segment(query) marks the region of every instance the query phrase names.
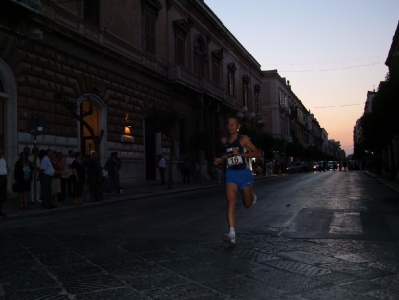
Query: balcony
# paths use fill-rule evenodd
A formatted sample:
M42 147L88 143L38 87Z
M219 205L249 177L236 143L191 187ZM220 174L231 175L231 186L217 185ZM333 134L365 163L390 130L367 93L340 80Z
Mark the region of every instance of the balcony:
M11 0L11 2L13 2L26 8L31 11L35 12L36 13L40 13L40 12L43 8L43 6L40 0Z
M201 77L182 67L177 65L169 68L169 79L174 83L182 85L199 93L203 93L221 101L225 104L229 106L234 106L235 102L235 97L228 94L224 88L210 80L204 77Z

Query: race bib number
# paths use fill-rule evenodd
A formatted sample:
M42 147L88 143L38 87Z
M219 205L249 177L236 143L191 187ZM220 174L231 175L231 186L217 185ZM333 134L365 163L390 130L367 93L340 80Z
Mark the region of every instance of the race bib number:
M243 161L242 156L230 156L232 157L228 157L227 160L228 166L233 166L238 165L243 163Z

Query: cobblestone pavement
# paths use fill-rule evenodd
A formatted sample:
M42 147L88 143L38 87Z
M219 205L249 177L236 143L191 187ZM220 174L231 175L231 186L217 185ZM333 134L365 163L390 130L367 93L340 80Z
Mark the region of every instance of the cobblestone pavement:
M173 233L163 238L145 238L145 232L137 239L103 239L93 234L73 232L59 234L41 223L31 227L7 226L8 219L3 225L0 221L0 299L182 299L340 299L399 299L399 240L376 241L345 239L301 239L240 232L240 244L233 246L209 238L219 233L205 233L201 243L193 238L178 239ZM62 209L48 211L38 210L30 213L32 217L38 214L49 214L56 216ZM28 215L14 214L10 212L10 220L19 221ZM165 188L154 187L149 195L155 196L157 189L165 192ZM209 182L202 187L217 188L217 184ZM189 188L176 186L175 192ZM109 202L123 199L110 197ZM69 209L83 209L72 205Z

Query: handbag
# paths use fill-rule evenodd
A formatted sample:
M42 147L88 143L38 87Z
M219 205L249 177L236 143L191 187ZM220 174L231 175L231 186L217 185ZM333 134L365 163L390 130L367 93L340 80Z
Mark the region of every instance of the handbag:
M19 191L18 183L13 183L12 187L12 191L16 193L20 192Z

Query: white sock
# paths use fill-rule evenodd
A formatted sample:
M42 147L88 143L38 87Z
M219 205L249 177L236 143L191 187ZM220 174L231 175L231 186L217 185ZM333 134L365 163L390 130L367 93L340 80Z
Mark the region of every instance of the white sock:
M235 228L234 227L230 227L230 231L229 234L231 237L235 237Z

